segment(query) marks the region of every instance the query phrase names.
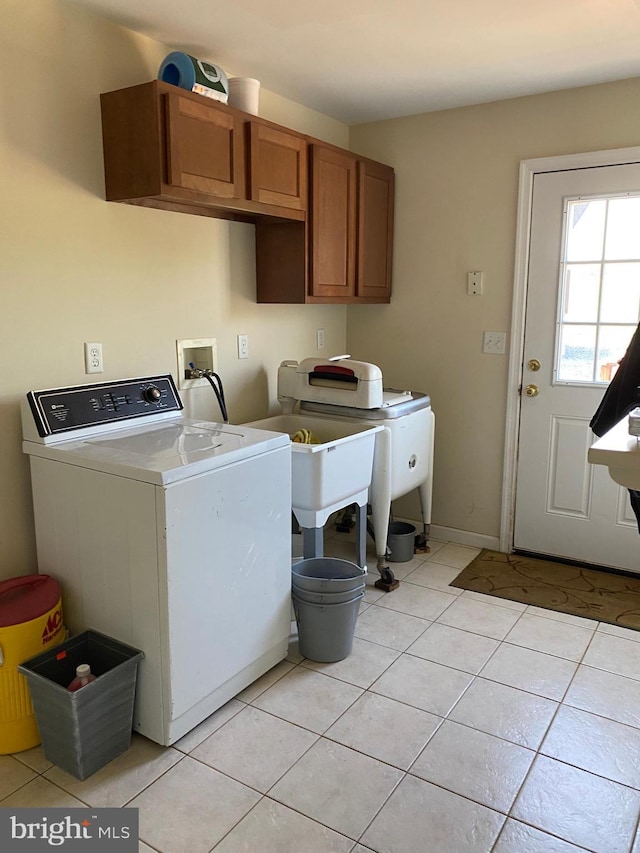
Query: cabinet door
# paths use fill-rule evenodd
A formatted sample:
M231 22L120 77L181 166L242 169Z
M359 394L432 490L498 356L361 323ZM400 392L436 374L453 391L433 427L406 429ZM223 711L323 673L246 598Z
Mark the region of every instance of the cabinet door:
M354 298L355 292L357 189L357 160L347 153L314 145L312 149L312 186L311 209L311 259L310 292L311 296Z
M165 96L167 141L167 180L170 185L224 198L244 198L244 182L242 124L241 119L219 108L214 103L200 102L172 93Z
M249 123L250 165L250 197L253 201L301 210L307 210L307 142L302 136L253 121Z
M356 291L357 296L365 298L379 298L388 302L391 292L391 284L393 229L394 173L392 167L361 160L358 165L359 201L358 234L358 261Z

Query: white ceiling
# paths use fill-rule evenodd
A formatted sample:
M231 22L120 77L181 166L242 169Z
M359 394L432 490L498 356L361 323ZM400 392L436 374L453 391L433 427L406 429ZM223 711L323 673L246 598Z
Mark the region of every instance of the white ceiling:
M229 0L225 3L214 0L71 0L169 46L221 66L230 75L257 77L265 88L350 124L640 76L640 0L360 0Z

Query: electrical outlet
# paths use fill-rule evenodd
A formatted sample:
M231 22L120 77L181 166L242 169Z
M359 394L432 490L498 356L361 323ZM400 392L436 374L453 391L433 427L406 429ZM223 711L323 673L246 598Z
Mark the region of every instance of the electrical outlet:
M324 349L325 345L325 330L321 328L316 330L316 348L319 350Z
M496 354L505 354L506 332L496 331L485 331L483 334L483 353Z
M102 347L102 343L92 342L85 342L84 345L85 369L86 374L100 373L104 372L103 354Z
M244 334L238 334L237 339L238 359L247 359L249 356L249 344L248 335Z

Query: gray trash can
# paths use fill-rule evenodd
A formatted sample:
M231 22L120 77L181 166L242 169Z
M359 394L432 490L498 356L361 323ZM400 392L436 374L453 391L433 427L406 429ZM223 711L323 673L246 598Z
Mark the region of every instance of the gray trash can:
M292 565L292 586L312 592L329 592L333 593L356 589L365 583L366 570L349 561L336 558L322 557L303 559Z
M335 662L347 658L352 650L354 632L360 604L365 592L359 591L352 600L336 604L318 604L304 601L293 594L293 600L298 628L299 650L304 657L317 662Z
M299 587L292 588L292 594L299 600L317 604L323 604L327 605L344 603L352 599L359 593L364 591L364 581L355 588L344 592L338 592L334 593L328 592L313 592L298 588Z
M45 758L82 781L130 747L138 661L144 657L142 652L95 631L89 630L19 665L18 669L27 679ZM66 689L74 678L76 667L82 663L89 663L96 679L74 693Z
M317 662L335 662L348 657L352 649L354 632L361 599L364 595L366 570L348 561L334 558L312 558L302 560L292 566L292 597L298 629L299 650L304 657Z
M395 521L389 523L387 545L389 551L388 556L389 561L396 562L405 562L411 560L414 555L414 545L416 530L415 526L406 522L401 522Z

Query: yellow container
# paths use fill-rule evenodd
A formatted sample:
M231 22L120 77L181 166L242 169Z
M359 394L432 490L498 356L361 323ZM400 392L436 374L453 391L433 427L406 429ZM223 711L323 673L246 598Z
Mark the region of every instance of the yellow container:
M31 575L0 582L0 755L28 750L41 742L34 714L27 679L17 671L17 665L42 652L59 645L64 639L61 599L58 583L47 575Z

